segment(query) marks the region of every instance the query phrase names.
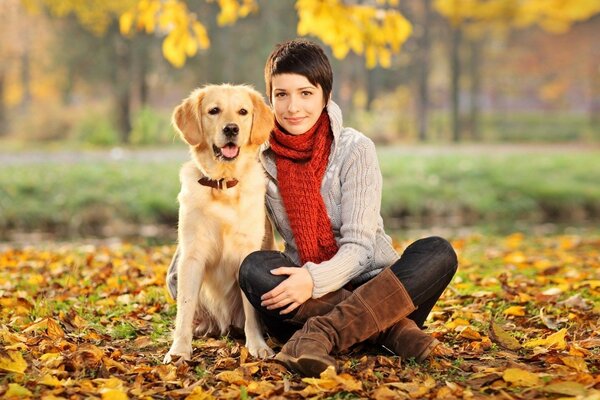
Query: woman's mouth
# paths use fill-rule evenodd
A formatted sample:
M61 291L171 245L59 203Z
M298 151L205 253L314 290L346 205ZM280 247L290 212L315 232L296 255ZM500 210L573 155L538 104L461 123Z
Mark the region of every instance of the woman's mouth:
M306 117L296 117L292 118L286 118L286 121L291 124L297 124L302 123L305 118Z

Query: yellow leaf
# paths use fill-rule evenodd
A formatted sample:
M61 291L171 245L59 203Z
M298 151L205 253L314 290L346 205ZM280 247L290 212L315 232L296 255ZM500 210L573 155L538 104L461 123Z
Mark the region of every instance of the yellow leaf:
M516 386L522 386L529 387L539 385L540 381L538 375L523 369L515 368L509 368L504 371L503 376L503 380Z
M27 368L27 362L23 358L21 352L12 350L9 350L5 352L0 352L0 370L18 373L23 373Z
M468 326L469 324L470 323L466 320L461 318L457 318L453 320L446 323L445 326L450 329L453 330L454 330L459 326Z
M339 386L340 387L347 391L357 391L362 390L362 382L355 380L350 374L342 374L338 375L332 365L320 374L320 378L303 378L302 381L316 387L328 390L334 389Z
M211 394L206 392L199 386L198 386L194 388L194 390L184 399L187 400L214 400L214 398Z
M126 392L120 389L109 389L102 392L102 400L128 400L128 396Z
M494 321L492 321L490 327L490 335L494 342L507 349L512 350L517 350L521 348L521 344L498 324Z
M243 376L239 371L235 370L233 371L224 371L216 375L216 378L222 381L233 384L240 385L246 385L247 383L246 378L245 380Z
M575 356L559 356L559 357L564 364L580 372L588 373L589 372L585 361L584 358Z
M566 381L564 382L559 382L555 383L545 386L542 390L546 392L566 395L573 396L583 396L586 394L586 390L585 386L577 382Z
M567 332L568 331L564 328L559 331L551 335L544 339L535 339L527 342L523 344L523 347L530 348L541 346L541 347L550 348L561 350L566 349L567 345L565 338Z
M520 316L525 316L526 312L525 311L525 307L521 306L512 306L503 311L503 314L507 315Z
M53 376L46 374L37 382L39 383L47 386L56 387L62 387L63 383L57 378Z
M10 399L10 398L23 397L29 397L33 395L31 391L30 391L26 388L18 384L14 383L9 383L8 388L8 389L4 394L3 398Z
M248 393L250 393L258 395L263 395L271 392L275 389L275 385L270 382L266 381L262 381L258 382L256 381L252 381L247 385L247 389Z
M481 339L481 337L480 333L476 331L476 330L469 326L463 328L459 335L459 336L465 338L473 340L477 340Z

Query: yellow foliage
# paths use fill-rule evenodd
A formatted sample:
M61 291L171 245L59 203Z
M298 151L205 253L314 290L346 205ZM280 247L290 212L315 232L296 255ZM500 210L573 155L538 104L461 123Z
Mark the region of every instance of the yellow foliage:
M396 10L356 4L347 4L340 0L329 0L325 1L313 0L298 0L296 4L299 20L297 31L299 35L304 36L309 35L316 36L332 49L334 57L341 59L345 57L349 51L365 56L367 67L372 68L379 64L383 67L389 67L391 63L391 54L399 51L402 45L412 33L412 25ZM385 2L379 2L377 6L382 7ZM395 1L388 4L394 5Z
M511 0L434 0L434 7L438 12L450 20L451 24L455 26L467 23L467 25L485 23L479 26L487 26L491 28L495 25L513 26L519 28L523 28L537 24L545 30L556 33L562 33L568 30L573 23L585 20L600 12L600 0L569 1L559 0L523 0L519 1Z

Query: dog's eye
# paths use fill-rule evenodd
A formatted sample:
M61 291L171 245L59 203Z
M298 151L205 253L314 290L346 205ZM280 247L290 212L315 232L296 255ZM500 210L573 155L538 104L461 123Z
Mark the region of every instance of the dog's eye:
M239 110L239 114L242 115L247 115L248 113L249 112L245 109L243 108Z
M219 113L220 111L221 110L217 107L213 107L215 108L212 108L207 112L211 115L215 115Z

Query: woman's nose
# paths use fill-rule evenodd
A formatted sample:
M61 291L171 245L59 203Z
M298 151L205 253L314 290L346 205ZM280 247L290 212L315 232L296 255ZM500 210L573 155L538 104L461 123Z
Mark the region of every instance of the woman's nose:
M292 95L289 98L288 108L288 112L289 112L293 113L298 111L299 109L298 104L298 100L296 96Z

